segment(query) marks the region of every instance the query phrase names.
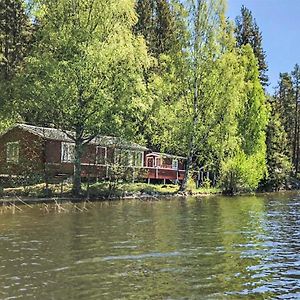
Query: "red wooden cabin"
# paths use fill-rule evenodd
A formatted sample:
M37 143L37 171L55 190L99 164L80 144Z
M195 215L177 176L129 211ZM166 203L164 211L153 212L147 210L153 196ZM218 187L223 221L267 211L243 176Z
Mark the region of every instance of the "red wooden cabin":
M0 174L18 175L22 175L30 173L35 173L51 177L59 175L72 176L74 171L74 142L70 137L74 136L73 132L65 132L59 129L33 126L24 124L17 124L0 136ZM148 148L119 138L108 136L98 136L86 145L83 157L81 162L82 166L82 177L96 177L100 179L104 179L109 177L110 172L115 165L122 165L130 171L138 171L139 177L145 179L182 180L184 172L184 158L155 152L150 152Z

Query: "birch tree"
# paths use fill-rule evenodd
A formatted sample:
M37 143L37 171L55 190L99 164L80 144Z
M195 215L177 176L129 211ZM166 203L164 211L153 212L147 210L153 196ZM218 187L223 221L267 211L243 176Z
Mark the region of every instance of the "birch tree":
M215 80L210 71L214 70L216 61L225 53L228 48L232 47L230 40L227 40L228 33L226 28L227 24L224 17L225 5L224 1L220 0L194 0L188 2L189 37L190 42L188 51L190 55L190 67L187 76L188 88L187 86L188 93L185 97L187 116L185 126L188 129L186 142L187 148L187 163L185 176L181 186L182 192L186 189L191 167L196 154L197 145L206 142L211 130L222 118L222 114L220 115L219 97L215 98L216 102L213 101L211 95L217 93L217 87L209 84Z

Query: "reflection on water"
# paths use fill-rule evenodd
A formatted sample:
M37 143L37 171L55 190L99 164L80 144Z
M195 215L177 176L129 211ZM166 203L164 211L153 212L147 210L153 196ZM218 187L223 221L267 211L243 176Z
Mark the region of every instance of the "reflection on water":
M94 203L84 212L57 213L52 210L47 214L40 205L33 208L24 207L22 212L0 214L0 299L205 299L300 299L300 198L296 194L276 195L271 196L226 198L222 197L183 200L177 199L154 202L124 201L108 203Z

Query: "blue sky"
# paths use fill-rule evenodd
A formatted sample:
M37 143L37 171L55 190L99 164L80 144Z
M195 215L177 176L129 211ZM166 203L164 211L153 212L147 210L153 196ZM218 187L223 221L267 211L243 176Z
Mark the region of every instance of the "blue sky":
M273 93L273 87L275 87L278 81L279 76L279 72L290 72L296 63L300 63L300 0L227 0L228 4L227 10L229 18L234 18L240 14L240 7L244 5L251 10L263 35L263 47L266 52L269 69L268 75L271 83L268 89L270 93Z

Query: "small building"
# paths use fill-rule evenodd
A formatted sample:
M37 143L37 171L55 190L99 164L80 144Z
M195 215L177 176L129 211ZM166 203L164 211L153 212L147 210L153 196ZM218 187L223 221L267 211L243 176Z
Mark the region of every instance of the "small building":
M148 171L148 177L149 181L152 179L164 180L168 179L178 181L183 180L185 172L185 166L186 158L179 156L156 152L151 152L146 154L146 158L145 167Z
M21 175L32 173L50 178L61 175L65 177L74 175L74 153L75 145L73 140L74 132L68 131L64 131L54 128L41 127L24 124L18 124L8 130L0 136L0 174ZM184 158L170 155L153 152L145 147L135 143L126 141L120 138L109 136L98 136L93 139L85 146L81 161L82 177L96 177L100 179L105 179L110 177L115 166L122 166L137 177L146 179L181 180L184 174Z

